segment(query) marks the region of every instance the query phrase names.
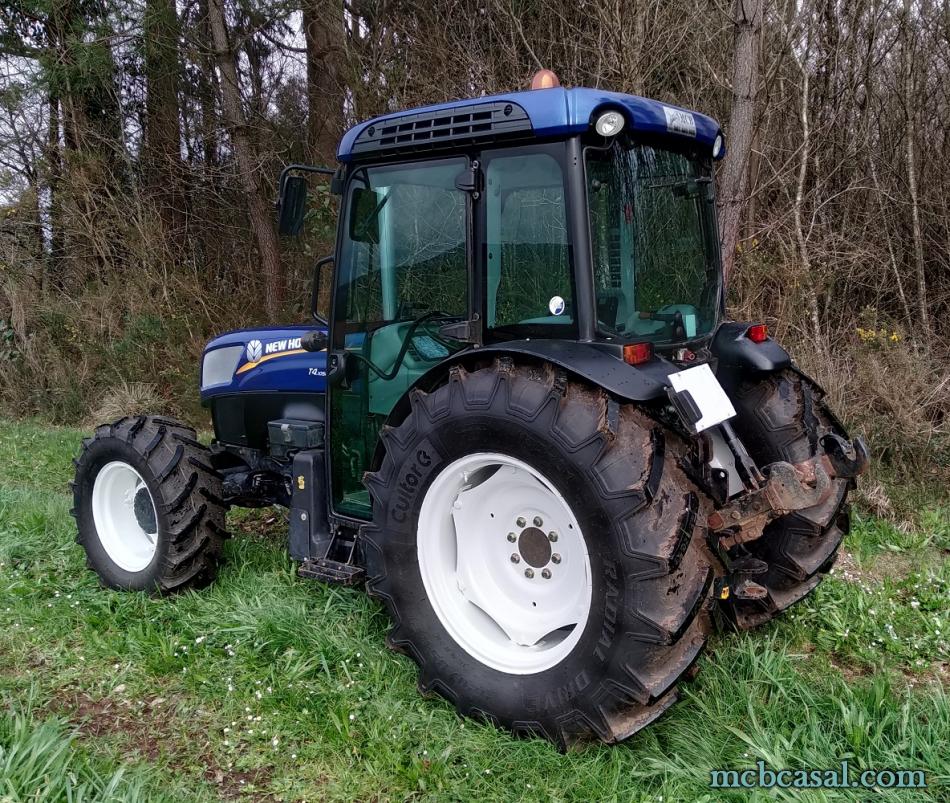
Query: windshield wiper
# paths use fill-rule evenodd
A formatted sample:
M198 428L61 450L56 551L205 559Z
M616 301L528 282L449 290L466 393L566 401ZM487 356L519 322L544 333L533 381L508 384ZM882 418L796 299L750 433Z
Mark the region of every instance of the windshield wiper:
M701 188L707 188L707 196L708 194L708 187L711 185L712 179L708 177L693 178L681 179L669 182L647 185L646 188L651 190L660 189L670 189L673 196L676 197L689 199L699 197L702 193Z
M681 311L677 310L672 312L648 311L640 311L639 316L641 320L654 320L663 323L671 329L672 338L677 341L684 340L686 335L683 316Z
M646 189L656 189L710 184L713 180L709 177L697 177L695 178L681 178L666 182L646 185Z

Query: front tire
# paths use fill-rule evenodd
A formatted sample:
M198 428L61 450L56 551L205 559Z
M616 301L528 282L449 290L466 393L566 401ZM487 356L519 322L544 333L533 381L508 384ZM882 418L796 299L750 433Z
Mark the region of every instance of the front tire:
M566 374L547 365L527 367L501 360L473 372L454 366L447 383L429 394L413 391L409 416L397 427L383 429L384 456L379 471L365 478L374 502L374 521L362 530L370 593L384 600L393 621L388 643L418 663L420 690L442 694L461 714L490 721L521 735L541 735L562 746L591 737L617 743L658 717L676 698L676 682L690 670L705 643L710 622L706 602L712 574L698 529L699 499L675 463L672 438L634 406L618 403L601 390L566 380Z
M194 429L166 418L140 416L123 418L112 424L98 427L93 438L84 439L80 456L75 460L74 501L73 515L78 525L77 542L86 550L87 564L108 588L166 593L205 586L215 577L225 537L225 512L220 479L208 462L207 449L197 441Z

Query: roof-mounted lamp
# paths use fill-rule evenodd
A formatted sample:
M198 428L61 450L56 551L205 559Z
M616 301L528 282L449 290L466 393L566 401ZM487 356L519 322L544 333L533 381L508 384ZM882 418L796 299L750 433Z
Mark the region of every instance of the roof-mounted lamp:
M531 90L555 88L560 87L560 83L558 77L553 71L546 69L540 69L532 78L530 86Z

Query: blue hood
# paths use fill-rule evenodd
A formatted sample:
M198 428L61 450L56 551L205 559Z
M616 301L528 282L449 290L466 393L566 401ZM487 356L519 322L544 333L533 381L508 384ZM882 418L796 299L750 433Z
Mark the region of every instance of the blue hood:
M301 392L324 393L326 389L326 351L308 352L301 348L300 338L308 332L318 330L326 332L325 328L311 324L265 327L232 331L214 338L205 346L201 371L201 397L203 401L220 395L247 392Z

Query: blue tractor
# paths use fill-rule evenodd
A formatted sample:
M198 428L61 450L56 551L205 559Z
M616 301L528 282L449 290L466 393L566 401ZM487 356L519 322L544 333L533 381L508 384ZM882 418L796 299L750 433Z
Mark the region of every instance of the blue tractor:
M384 603L394 621L388 644L418 663L420 689L444 695L463 714L565 745L582 739L620 742L671 706L679 680L690 677L714 621L744 629L765 622L809 593L829 570L848 527L847 493L868 461L864 444L849 439L815 384L759 324L727 321L725 311L714 195L714 164L726 151L720 125L702 114L648 99L594 89L564 89L546 72L535 89L408 110L358 124L342 137L336 169L292 165L281 175L278 214L281 233L294 236L306 222L308 181L324 173L341 202L336 249L315 267L311 323L226 333L207 344L201 367L201 398L213 416L214 440L205 447L190 427L159 416L128 417L98 428L77 459L74 512L89 564L108 588L168 592L208 584L220 563L227 507L281 505L289 509L289 551L303 577L365 588Z

